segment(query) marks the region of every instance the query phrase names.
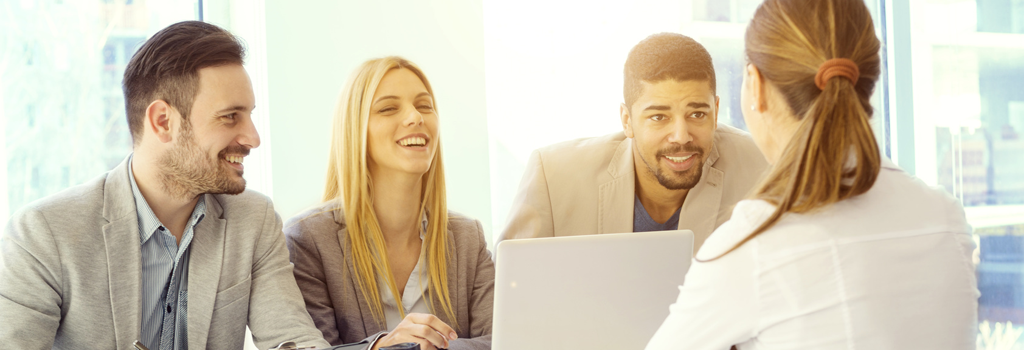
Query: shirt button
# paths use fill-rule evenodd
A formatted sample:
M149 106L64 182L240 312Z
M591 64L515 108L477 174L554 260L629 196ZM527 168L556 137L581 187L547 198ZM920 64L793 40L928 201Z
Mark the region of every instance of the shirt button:
M169 313L173 312L172 311L172 308L170 304L167 304L166 308L166 312Z

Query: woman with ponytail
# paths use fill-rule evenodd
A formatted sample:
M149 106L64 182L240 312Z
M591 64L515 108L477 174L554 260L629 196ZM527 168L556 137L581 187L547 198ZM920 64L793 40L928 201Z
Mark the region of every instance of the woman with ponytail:
M334 119L324 202L286 222L284 229L297 283L303 294L308 312L326 340L333 345L366 341L370 350L406 342L418 343L421 350L446 349L490 349L494 270L480 221L447 211L445 182L437 108L432 87L420 67L398 56L365 61L352 75L340 97Z
M744 118L759 148L772 166L765 178L749 197L736 205L731 219L715 231L700 250L666 319L646 349L748 349L967 349L975 348L978 289L971 257L974 246L963 209L954 197L930 188L880 155L869 121L873 110L868 102L880 73L879 42L863 0L768 0L759 6L745 34L747 63L742 91Z

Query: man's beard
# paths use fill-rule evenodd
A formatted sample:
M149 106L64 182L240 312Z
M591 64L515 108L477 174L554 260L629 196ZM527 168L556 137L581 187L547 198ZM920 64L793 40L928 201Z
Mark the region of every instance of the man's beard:
M654 174L660 184L664 187L670 190L686 190L691 189L699 183L702 175L704 150L697 146L688 144L686 145L671 144L671 145L658 151L655 156L656 163L653 165L646 159L642 159L650 172ZM690 169L680 172L669 170L663 172L660 166L660 159L665 155L679 152L696 152L692 157L696 157L696 163Z
M204 193L217 194L238 194L244 191L246 183L244 179L234 180L230 172L234 172L241 176L241 172L233 169L225 169L220 163L225 154L233 154L248 155L249 151L246 147L234 145L222 150L215 159L210 159L195 141L189 121L185 121L182 125L181 139L179 145L163 155L159 160L161 182L166 192L175 197L189 199Z

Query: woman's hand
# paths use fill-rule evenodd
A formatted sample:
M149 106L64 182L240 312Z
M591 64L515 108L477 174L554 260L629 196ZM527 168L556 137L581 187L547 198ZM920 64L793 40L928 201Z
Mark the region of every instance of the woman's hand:
M447 349L449 341L458 337L454 330L448 325L433 315L429 314L410 313L393 330L376 342L372 350L377 350L383 347L406 342L411 342L418 343L422 350L426 350Z

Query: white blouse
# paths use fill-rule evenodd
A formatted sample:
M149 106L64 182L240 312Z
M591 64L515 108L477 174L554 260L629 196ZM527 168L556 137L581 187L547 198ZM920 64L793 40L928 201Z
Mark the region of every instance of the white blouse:
M416 313L430 314L431 313L426 303L428 299L423 297L428 287L429 280L425 274L424 259L425 252L421 252L421 256L410 276L405 286L397 286L405 289L402 293L402 302L405 314ZM382 292L382 304L388 331L394 330L397 325L404 319L399 311L395 296L391 293L390 288L386 283L380 282L378 287Z
M978 289L972 257L974 245L962 206L948 194L931 188L885 159L878 179L867 193L810 214L787 214L776 225L722 258L707 263L693 262L676 303L670 307L670 314L647 346L647 350L674 349L727 349L734 344L740 349L974 349L976 340ZM747 200L736 204L732 217L712 234L696 256L703 261L719 256L749 234L773 212L774 207L765 201Z

